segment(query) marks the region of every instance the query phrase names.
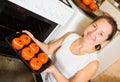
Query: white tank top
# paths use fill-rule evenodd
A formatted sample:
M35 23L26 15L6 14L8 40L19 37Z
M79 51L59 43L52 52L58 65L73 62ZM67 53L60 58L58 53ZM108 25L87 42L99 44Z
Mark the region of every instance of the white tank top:
M62 45L59 49L55 54L55 56L56 60L54 64L59 71L67 78L69 79L71 77L77 72L81 70L83 68L89 63L94 60L98 60L97 55L97 53L95 52L90 54L80 55L76 55L71 52L70 49L71 44L77 39L81 37L82 36L80 36L77 34L73 34L69 35L63 42ZM44 80L44 82L56 82L53 76L51 76L53 75L49 73L48 72L46 76L44 75L46 74L41 74ZM45 78L45 77L46 77L46 81Z

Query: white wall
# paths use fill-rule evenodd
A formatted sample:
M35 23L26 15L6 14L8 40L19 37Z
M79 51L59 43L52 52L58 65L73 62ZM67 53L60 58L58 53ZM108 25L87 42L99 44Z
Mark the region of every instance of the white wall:
M105 0L101 6L100 5L100 9L106 12L108 12L117 22L119 30L120 28L120 9L119 9L112 4L113 3L109 1L115 1L113 0Z
M101 73L117 60L120 58L120 33L118 33L114 39L108 44L106 45L108 46L106 46L102 49L98 55L99 61L100 61L100 65L98 70L96 74L93 78L93 79L98 75Z
M100 66L95 76L94 77L94 78L106 69L108 68L106 67L108 67L112 64L119 58L120 58L120 33L118 32L117 34L111 42L107 44L108 45L104 47L103 50L101 50L98 57L99 57L100 65ZM100 5L100 9L106 12L108 12L117 22L119 30L120 28L120 19L119 21L120 15L120 11L114 6L108 1L110 0L105 0L101 6Z
M87 26L91 23L92 19L85 14L84 12L79 9L78 8L75 4L72 4L74 3L70 1L71 4L74 10L74 14L67 23L63 26L61 26L59 25L53 33L47 38L45 42L49 42L53 40L55 40L67 32L72 31L72 32L76 32L82 35L85 28Z

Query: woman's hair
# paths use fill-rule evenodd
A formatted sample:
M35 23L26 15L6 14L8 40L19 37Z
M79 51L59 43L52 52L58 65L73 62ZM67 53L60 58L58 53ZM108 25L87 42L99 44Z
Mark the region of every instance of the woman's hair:
M112 30L111 34L109 34L108 38L105 40L111 40L113 38L117 31L117 24L115 20L110 16L102 15L104 16L98 16L97 19L96 17L92 23L95 22L100 19L106 19L111 26L112 26ZM99 45L101 44L97 45L94 47L98 50L102 49L101 48L101 45Z

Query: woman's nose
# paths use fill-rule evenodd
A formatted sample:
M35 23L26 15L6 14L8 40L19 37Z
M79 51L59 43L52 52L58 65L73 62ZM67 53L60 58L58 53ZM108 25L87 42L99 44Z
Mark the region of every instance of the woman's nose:
M95 36L96 38L98 34L96 30L93 30L91 33L91 37L95 39Z

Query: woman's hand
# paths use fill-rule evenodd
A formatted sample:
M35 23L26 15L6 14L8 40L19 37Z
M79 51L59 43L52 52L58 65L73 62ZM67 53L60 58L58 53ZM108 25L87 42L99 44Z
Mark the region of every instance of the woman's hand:
M34 38L33 34L26 30L22 30L22 32L27 34L32 38Z
M48 72L53 73L56 69L57 68L53 65L51 65L43 72Z
M63 77L65 76L61 74L54 65L49 66L44 72L47 72L52 73L55 78L57 82L69 82L69 80L65 77Z

